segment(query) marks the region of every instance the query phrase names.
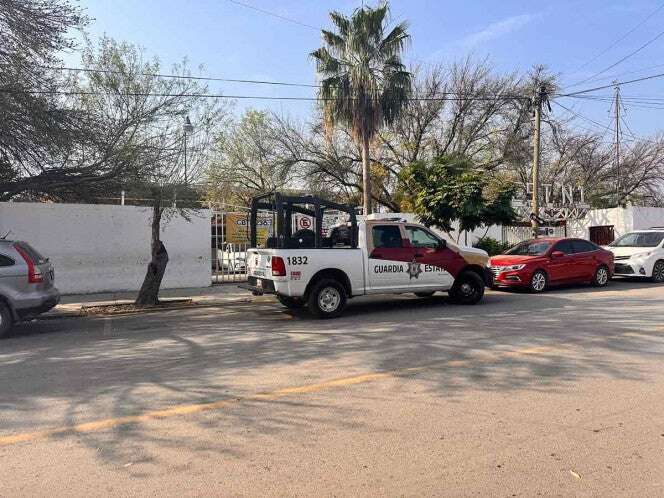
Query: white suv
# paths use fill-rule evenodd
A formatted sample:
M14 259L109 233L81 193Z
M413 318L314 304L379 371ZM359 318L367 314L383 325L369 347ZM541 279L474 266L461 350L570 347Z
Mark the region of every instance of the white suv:
M664 283L664 228L656 228L652 229L630 232L617 239L606 248L614 254L616 276L647 277L658 283Z

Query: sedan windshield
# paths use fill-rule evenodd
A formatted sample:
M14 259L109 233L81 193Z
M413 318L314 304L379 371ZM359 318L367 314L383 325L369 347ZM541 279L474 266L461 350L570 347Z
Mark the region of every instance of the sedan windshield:
M655 247L659 245L664 238L664 232L633 232L624 235L609 245L612 247Z
M506 252L505 254L513 255L536 256L545 254L552 244L552 242L548 241L538 241L530 241L522 242Z

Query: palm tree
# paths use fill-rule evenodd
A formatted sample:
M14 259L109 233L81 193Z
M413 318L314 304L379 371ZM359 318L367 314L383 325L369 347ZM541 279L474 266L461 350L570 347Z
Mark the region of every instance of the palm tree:
M362 146L364 214L371 214L371 195L369 146L371 141L384 125L390 125L398 118L408 99L411 88L411 77L401 60L401 54L408 39L407 24L403 22L397 25L386 35L389 7L386 2L377 8L364 7L356 9L350 18L333 10L329 15L337 32L322 30L323 46L310 54L315 61L321 81L319 96L322 105L326 127L331 131L336 124L347 127L354 138Z

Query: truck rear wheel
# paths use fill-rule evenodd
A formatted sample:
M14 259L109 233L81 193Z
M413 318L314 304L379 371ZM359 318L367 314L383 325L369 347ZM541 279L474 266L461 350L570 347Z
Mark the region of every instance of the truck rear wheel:
M465 271L458 276L455 280L453 287L450 289L449 294L453 302L461 304L468 304L473 305L478 303L482 298L484 294L485 286L483 279L478 275L471 271Z
M297 297L293 297L277 294L277 298L280 303L287 308L292 309L297 309L302 308L305 304L304 299Z
M308 307L311 313L316 317L325 319L339 317L344 309L347 301L346 292L342 284L333 279L322 279L315 283L309 294L308 301Z

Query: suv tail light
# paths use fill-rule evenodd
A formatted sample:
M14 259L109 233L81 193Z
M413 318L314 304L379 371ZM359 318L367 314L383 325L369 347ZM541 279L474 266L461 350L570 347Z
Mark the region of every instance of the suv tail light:
M15 244L14 247L18 253L22 256L26 263L28 267L28 283L39 283L43 282L43 276L40 269L36 267L34 262L26 250L18 244Z
M273 276L286 276L286 267L283 258L274 255L271 259L271 267Z

